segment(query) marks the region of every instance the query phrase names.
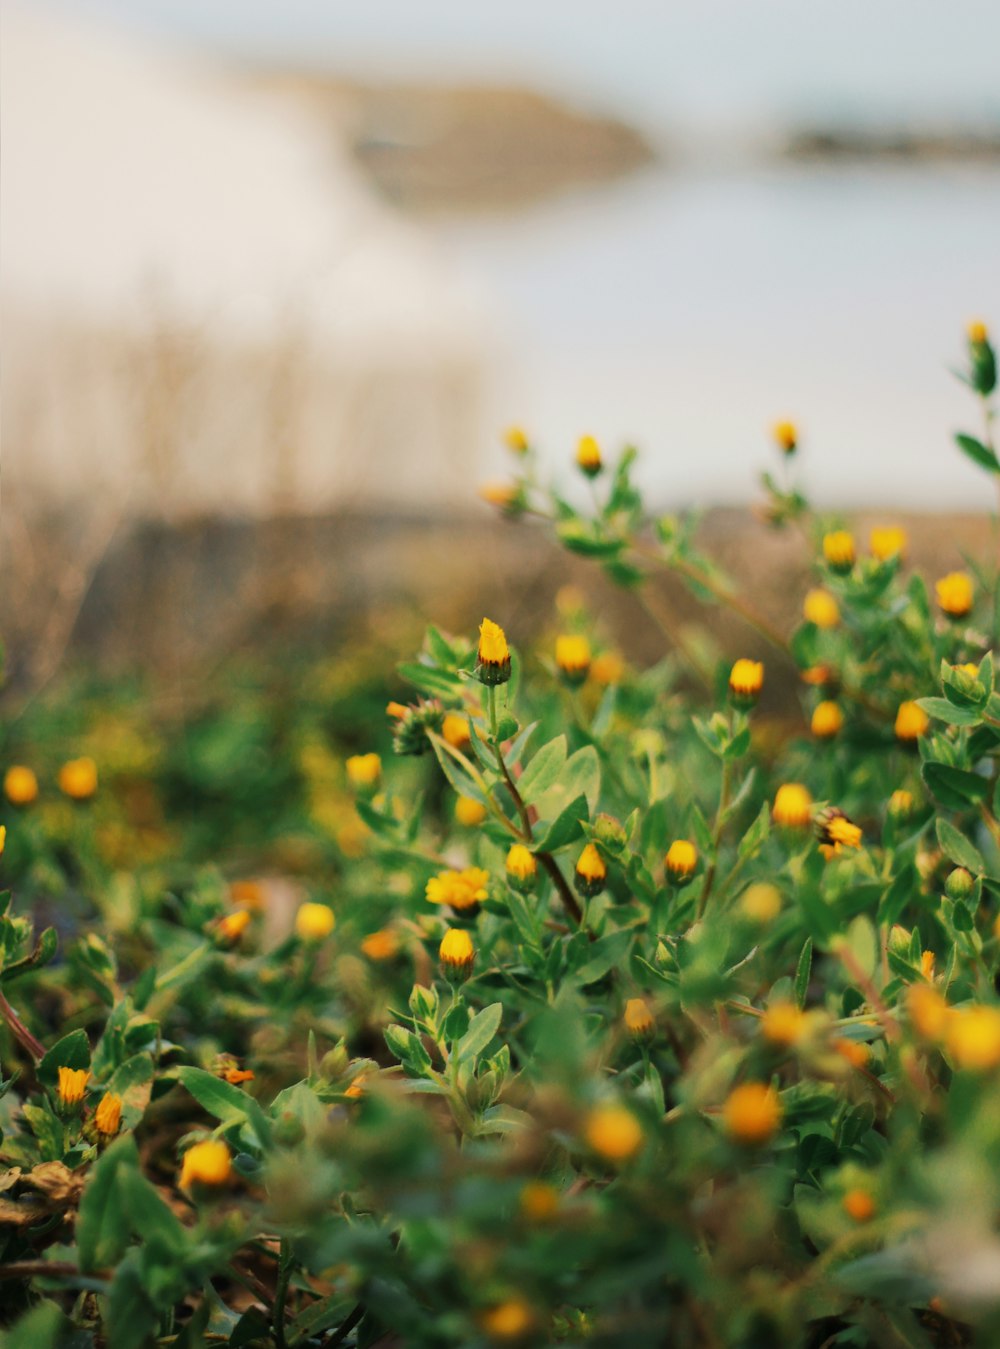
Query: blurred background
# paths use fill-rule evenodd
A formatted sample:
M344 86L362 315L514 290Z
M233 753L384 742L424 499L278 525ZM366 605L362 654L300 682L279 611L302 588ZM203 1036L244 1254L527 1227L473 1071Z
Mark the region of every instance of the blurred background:
M907 522L917 558L947 567L988 534L982 475L950 446L951 432L977 415L948 367L960 362L966 321L1000 314L1000 10L992 0L756 0L510 0L498 8L436 0L372 0L351 7L322 0L4 0L2 9L3 617L11 690L28 697L74 659L109 668L151 667L173 680L266 642L338 641L358 623L377 627L391 611L467 624L489 609L511 624L576 575L536 534L495 521L475 489L504 472L503 426L524 425L552 474L568 475L577 437L592 432L612 455L625 442L641 448L640 480L658 507L708 506L705 530L780 603L788 588L789 546L730 509L753 501L773 422L789 416L801 426L803 483L821 505ZM609 611L623 635L635 627L625 603Z

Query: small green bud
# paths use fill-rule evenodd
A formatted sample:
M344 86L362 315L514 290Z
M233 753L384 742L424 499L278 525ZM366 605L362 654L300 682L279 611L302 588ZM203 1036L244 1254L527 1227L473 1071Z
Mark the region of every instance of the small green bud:
M967 869L961 867L955 867L945 881L945 892L952 900L961 900L967 898L971 893L974 885L973 878Z

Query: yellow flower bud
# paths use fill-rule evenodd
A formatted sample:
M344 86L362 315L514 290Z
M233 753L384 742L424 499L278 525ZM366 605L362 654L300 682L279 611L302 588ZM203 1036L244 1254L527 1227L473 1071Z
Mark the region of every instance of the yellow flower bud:
M834 1037L830 1043L832 1049L842 1057L856 1070L862 1070L867 1066L870 1056L870 1050L865 1043L843 1037Z
M774 885L767 882L755 882L749 886L740 899L740 907L744 916L751 922L761 925L769 923L775 919L780 912L782 902L780 893Z
M220 919L216 928L217 935L224 941L233 944L237 942L251 921L250 911L244 908L229 913Z
M454 748L461 749L470 743L469 718L457 712L447 712L444 717L441 732L442 738Z
M975 1005L950 1011L945 1024L945 1036L947 1049L959 1068L975 1071L987 1071L1000 1066L1000 1009L992 1006Z
M466 978L471 971L475 957L475 952L471 938L465 930L451 928L446 931L439 947L439 960L446 973L457 978Z
M772 812L772 818L776 824L792 828L804 828L810 826L813 806L811 795L802 784L788 783L780 786L776 794Z
M798 438L798 433L796 425L788 419L775 424L773 428L773 437L780 450L787 455L793 454L797 448Z
M74 800L81 801L88 799L94 795L97 789L98 778L96 765L93 759L88 756L65 762L58 772L58 786L64 794Z
M831 629L837 626L840 620L839 608L834 597L824 590L820 589L811 589L806 595L803 604L803 615L806 620L821 629Z
M754 706L759 698L763 683L764 671L763 663L740 657L733 665L728 681L730 698L734 705L741 708L748 708Z
M945 892L952 900L961 900L967 898L972 892L974 885L974 880L970 872L965 867L956 867L950 872L945 881Z
M503 441L506 447L517 455L523 455L528 452L530 445L528 437L524 429L518 425L512 425L503 432Z
M775 1046L790 1047L799 1042L806 1028L806 1018L802 1010L794 1003L783 1001L770 1005L765 1011L761 1019L761 1031L765 1039Z
M926 712L914 701L908 700L900 704L897 713L895 723L895 735L901 742L914 742L921 736L925 734L930 724L930 720Z
M587 639L579 635L561 635L556 639L555 655L556 663L563 676L570 684L577 685L581 684L586 680L591 664L591 649Z
M516 843L510 846L507 856L505 866L508 881L514 889L526 893L532 890L537 878L537 862L534 856L523 844Z
M6 826L0 825L0 856L2 856L5 848L6 834Z
M844 530L838 530L826 534L823 539L823 555L828 566L833 570L839 573L845 573L850 571L854 565L856 557L856 548L854 539L852 534Z
M319 941L329 936L335 927L336 919L332 910L325 904L314 902L304 902L298 909L295 921L295 930L300 939L307 941Z
M480 1314L479 1321L481 1328L487 1337L495 1342L506 1342L521 1341L537 1328L537 1317L529 1304L521 1298L511 1298L488 1309Z
M20 765L13 765L7 771L4 778L4 792L11 804L17 806L24 806L33 803L38 795L38 784L36 776L30 768Z
M477 491L481 499L488 504L497 508L506 514L515 515L519 514L523 508L524 504L521 494L521 490L516 484L491 482L482 485Z
M813 735L821 739L829 739L835 737L842 728L844 719L840 706L835 702L827 700L819 703L814 710L811 719L811 728Z
M631 1111L619 1105L604 1105L596 1108L588 1115L585 1125L585 1138L590 1148L604 1159L617 1163L627 1161L639 1151L643 1142L643 1133L640 1123Z
M558 1211L560 1199L559 1191L552 1185L543 1181L532 1181L525 1184L521 1192L519 1205L522 1215L531 1222L541 1223L551 1220Z
M780 1098L772 1087L758 1082L748 1082L737 1087L731 1092L724 1104L722 1115L726 1132L732 1141L745 1146L759 1146L768 1143L779 1127L782 1113Z
M96 1127L99 1133L110 1136L116 1134L120 1125L122 1098L114 1092L108 1092L101 1099L97 1107L95 1118Z
M874 1200L868 1191L860 1188L853 1188L845 1193L842 1203L844 1210L851 1219L858 1223L868 1222L874 1215L876 1207Z
M869 542L870 551L875 558L881 561L885 561L904 554L908 542L905 530L897 526L884 526L873 528L870 533Z
M967 338L971 345L979 345L985 343L989 340L989 335L987 325L981 320L971 320L967 326Z
M623 1018L625 1026L630 1035L638 1039L650 1039L654 1033L655 1025L652 1014L645 1000L641 998L634 998L627 1000Z
M392 959L398 954L400 947L399 935L391 929L385 928L365 936L360 943L360 949L367 958L373 961L384 961Z
M693 843L685 839L678 839L671 843L665 856L664 863L667 876L676 884L685 884L690 881L697 865L698 858L697 849Z
M592 843L588 843L581 852L576 864L574 878L576 888L581 895L588 898L598 895L606 886L607 868L596 846Z
M913 813L914 805L914 798L910 791L903 789L897 789L890 797L888 805L888 812L893 818L902 820L908 817Z
M455 804L455 817L458 823L466 827L473 827L482 823L487 817L487 808L480 802L471 797L459 796Z
M351 786L357 790L371 790L377 786L380 780L382 769L381 758L375 753L351 756L346 762L346 769L348 780Z
M477 676L484 685L496 686L509 680L511 671L510 653L505 634L500 626L488 618L484 618L480 626L480 633L476 671Z
M188 1189L195 1185L216 1187L224 1185L230 1180L232 1170L230 1148L220 1140L206 1140L191 1146L184 1155L179 1180L180 1189Z
M621 683L625 673L625 662L617 652L606 652L595 657L591 666L590 675L593 681L602 686L616 685Z
M593 477L600 473L603 465L600 447L593 436L586 435L579 439L576 456L576 464L587 477Z
M966 572L952 572L939 579L935 584L937 602L942 611L951 618L964 618L972 608L974 596L974 586L972 578Z
M942 1037L948 1020L949 1010L947 1003L940 993L928 984L912 984L906 991L906 1006L911 1024L921 1038L929 1040L938 1040Z
M91 1075L90 1071L85 1069L74 1069L64 1066L59 1066L57 1074L57 1092L60 1103L65 1106L78 1105L83 1099L87 1083Z

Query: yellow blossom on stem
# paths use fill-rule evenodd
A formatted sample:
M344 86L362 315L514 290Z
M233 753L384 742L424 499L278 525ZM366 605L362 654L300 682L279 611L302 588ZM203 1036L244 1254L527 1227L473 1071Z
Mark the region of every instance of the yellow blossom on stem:
M587 477L593 477L600 473L603 466L600 448L595 438L589 435L585 435L579 440L576 455L576 464Z
M98 782L97 766L92 758L86 756L68 761L61 766L58 775L58 787L65 795L74 800L81 801L89 799L96 793Z
M730 699L735 706L746 709L755 705L759 698L764 678L764 667L762 662L741 658L734 663L731 670L728 683Z
M928 983L911 984L906 993L906 1007L911 1024L921 1038L934 1041L939 1040L944 1033L949 1014L948 1004L942 995Z
M772 810L772 818L776 824L791 828L805 828L811 823L813 808L812 797L804 785L796 783L787 783L780 786L776 794Z
M239 1085L255 1079L255 1073L251 1070L241 1069L234 1065L226 1068L221 1075L224 1080L231 1085Z
M803 615L806 620L821 629L831 629L837 626L840 620L839 608L835 598L826 591L821 589L813 589L807 592L803 604Z
M361 951L369 959L375 961L390 960L398 954L400 947L400 942L398 934L390 929L381 929L364 937L360 944Z
M57 1092L60 1103L65 1106L70 1106L78 1104L83 1100L86 1086L91 1074L88 1069L75 1069L64 1066L59 1066L57 1074Z
M495 1342L505 1342L520 1341L535 1330L537 1323L537 1317L531 1306L523 1298L515 1297L495 1305L482 1312L479 1317L480 1327L487 1337Z
M905 530L897 526L874 527L869 534L869 547L873 556L882 562L904 554L908 540Z
M454 978L465 978L470 973L474 962L475 952L471 938L465 930L451 928L446 931L439 947L439 960L446 973Z
M511 845L506 857L505 868L508 881L515 889L527 893L534 887L537 877L537 860L524 844L516 843Z
M517 425L507 427L503 434L503 441L506 447L517 455L523 455L528 452L530 444L527 434L521 426Z
M107 1092L101 1099L97 1107L95 1115L95 1124L99 1133L109 1136L114 1135L120 1127L122 1100L120 1096L112 1092Z
M230 1149L222 1140L206 1140L195 1144L184 1153L179 1180L180 1189L188 1189L195 1185L214 1187L225 1185L230 1179L232 1170Z
M811 719L811 730L814 736L820 739L832 739L842 730L844 720L842 711L839 705L834 701L826 700L819 703L814 710Z
M11 804L18 806L24 806L33 803L38 795L38 783L35 773L28 767L21 765L13 765L6 771L3 784L4 792Z
M973 320L968 323L966 332L968 340L972 345L980 345L986 343L989 339L989 335L988 328L985 322L981 320Z
M862 844L862 830L835 806L824 811L817 821L818 834L821 842L837 848L858 849Z
M796 1044L803 1036L806 1026L806 1016L796 1004L786 1001L780 1001L772 1004L765 1010L761 1019L761 1031L765 1039L777 1046L790 1047Z
M948 1014L945 1025L945 1039L947 1049L959 1068L974 1071L987 1071L1000 1066L1000 1008L981 1005L952 1009Z
M854 1069L861 1070L867 1067L870 1056L870 1050L865 1043L843 1037L834 1037L830 1042L831 1048L848 1062Z
M961 618L966 616L972 608L974 596L974 583L968 573L956 571L948 574L938 580L935 584L935 591L938 605L945 614L953 618Z
M555 654L556 664L564 678L571 684L576 685L582 684L587 678L591 663L591 652L590 645L586 637L579 635L561 635L556 638Z
M487 807L474 798L459 795L455 804L455 817L458 823L466 827L473 827L482 823L487 818Z
M596 846L592 843L588 843L581 852L575 867L574 879L576 888L581 895L589 898L597 895L606 887L607 868Z
M892 794L888 803L888 812L893 818L904 819L913 813L914 805L914 799L912 793L905 789L897 789Z
M798 431L796 425L791 420L784 420L776 423L773 428L772 433L778 447L785 455L790 455L795 452L798 442Z
M722 1114L724 1127L731 1140L744 1146L760 1146L769 1142L779 1127L782 1113L780 1098L772 1087L759 1082L748 1082L737 1087L731 1092L724 1104Z
M621 655L616 652L605 652L595 657L591 665L590 676L594 682L603 686L616 685L622 681L625 673L625 663Z
M780 892L773 884L766 882L755 882L746 889L740 899L740 907L744 916L753 923L764 925L774 920L780 912L782 901Z
M296 915L295 924L296 934L304 941L319 941L327 937L334 929L336 921L333 911L325 904L308 901L300 905Z
M487 686L496 686L509 680L511 672L511 662L509 648L504 631L498 624L485 617L481 622L477 659L476 674L480 681Z
M874 1200L868 1191L860 1188L853 1188L845 1193L842 1202L843 1209L851 1219L859 1224L869 1221L874 1215L876 1207Z
M664 859L665 870L670 880L679 885L686 884L692 877L698 862L697 849L693 843L685 839L673 840L670 845Z
M356 755L348 758L345 765L348 779L351 786L357 790L373 790L378 784L381 777L382 767L381 760L378 754L373 752L362 755Z
M216 930L220 939L232 944L239 940L241 936L251 921L251 915L249 909L243 908L232 912L219 919Z
M445 714L442 724L441 733L443 739L454 748L461 749L470 743L470 730L468 717L459 713L451 711Z
M838 530L827 533L823 539L823 555L828 566L837 573L848 573L854 565L856 557L856 545L852 534L844 530Z
M603 1105L591 1111L585 1122L585 1139L591 1149L605 1159L614 1162L624 1162L636 1154L642 1146L643 1132L639 1121L629 1109L618 1105Z
M926 733L930 723L928 715L915 701L907 700L900 704L896 716L894 729L896 737L903 742L913 742Z
M429 903L446 905L459 912L473 912L488 896L489 873L480 868L471 867L460 870L448 870L433 877L426 883L425 894Z
M641 998L632 998L627 1000L623 1018L625 1026L630 1035L638 1039L647 1039L653 1035L655 1027L654 1019L647 1003Z

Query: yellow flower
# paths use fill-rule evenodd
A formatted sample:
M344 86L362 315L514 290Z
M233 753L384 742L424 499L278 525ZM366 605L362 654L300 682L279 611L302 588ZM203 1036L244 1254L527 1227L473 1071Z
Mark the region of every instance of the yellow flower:
M790 1047L794 1045L802 1038L806 1025L805 1015L798 1006L791 1002L783 1001L770 1005L765 1011L761 1019L761 1030L765 1039L777 1046Z
M832 666L825 664L818 664L802 670L800 676L803 682L813 687L822 688L828 686L835 687L838 683L838 676L836 671Z
M823 553L825 560L832 570L839 572L849 572L854 565L856 556L856 546L852 534L844 530L838 530L826 534L823 539Z
M585 637L577 635L559 635L556 640L555 657L557 666L564 677L569 683L577 685L582 683L586 680L591 664L591 651L589 643Z
M843 714L837 702L827 700L819 703L814 710L811 720L811 731L817 738L826 739L835 737L843 727Z
M506 859L505 868L508 881L515 889L527 893L534 887L537 876L537 862L534 856L523 844L517 843L510 846Z
M455 817L459 824L468 827L473 827L482 823L487 817L487 808L480 802L471 797L459 796L455 804Z
M6 834L6 826L0 825L0 856L2 856L5 848Z
M752 706L757 702L762 688L764 673L763 663L740 657L732 667L728 681L731 701L738 707L747 708Z
M895 721L895 734L898 739L904 742L913 742L926 733L930 723L928 715L916 702L908 700L900 704Z
M922 952L921 956L920 967L922 976L929 981L933 980L935 965L935 953L929 950Z
M844 1195L842 1202L843 1209L851 1219L858 1223L868 1222L874 1215L876 1207L874 1200L868 1191L860 1188L853 1188Z
M643 1133L639 1122L631 1111L619 1105L605 1105L596 1108L589 1113L585 1125L585 1137L588 1144L595 1153L612 1162L624 1162L636 1154L642 1145Z
M833 1050L840 1055L855 1069L862 1070L867 1066L870 1055L869 1048L865 1043L843 1037L834 1037L830 1043Z
M606 865L597 848L593 843L587 843L576 862L574 877L576 888L581 895L589 898L597 895L605 888L607 873Z
M888 803L888 812L893 818L904 819L913 813L914 805L914 799L912 793L905 789L897 789L892 794Z
M232 943L237 942L252 919L248 909L244 908L232 912L219 919L216 930L219 937L225 941Z
M802 784L788 783L780 786L776 794L771 816L776 824L793 828L806 828L812 821L812 799L810 793Z
M230 1148L220 1140L206 1140L192 1146L184 1155L179 1180L179 1187L186 1190L193 1185L222 1186L228 1182L232 1172Z
M96 793L98 780L97 767L93 759L85 756L62 764L58 774L58 786L63 793L72 799L80 801L88 799Z
M446 972L457 977L465 977L470 973L475 957L475 952L471 938L467 932L461 929L450 928L445 933L439 947L439 959Z
M910 1021L919 1036L928 1040L939 1040L944 1033L949 1015L949 1009L947 1003L940 993L928 984L912 984L906 991L906 1006Z
M606 652L595 657L592 663L590 673L593 682L604 686L621 684L625 671L625 663L621 655L616 652Z
M521 1191L519 1204L522 1215L531 1222L545 1222L554 1217L558 1210L560 1199L559 1191L552 1185L543 1181L532 1181L525 1184Z
M600 473L602 466L602 458L600 448L595 438L589 435L585 435L579 440L576 455L576 462L581 471L589 477L593 477Z
M778 1129L782 1113L781 1102L773 1087L757 1082L748 1082L737 1087L731 1092L723 1106L723 1121L726 1132L733 1141L746 1146L758 1146L768 1143Z
M763 925L773 921L781 911L781 894L775 886L767 882L755 882L749 886L740 899L740 905L743 915L752 922Z
M783 453L790 455L796 450L798 441L798 433L796 425L788 419L775 424L773 428L773 436L776 443Z
M905 530L898 526L874 527L870 532L869 541L870 551L874 557L881 561L885 561L904 554L908 540Z
M967 326L967 337L969 342L974 345L978 345L988 342L989 336L987 325L981 320L971 320Z
M493 506L506 513L517 515L523 507L523 503L520 490L516 484L489 482L481 486L478 490L479 497L489 505Z
M817 818L817 830L821 845L832 850L825 856L837 855L844 849L859 849L862 844L862 829L850 820L839 808L829 807Z
M382 767L381 760L378 754L373 752L368 754L351 756L346 761L346 769L348 780L352 787L358 790L370 790L377 786L381 777Z
M4 791L9 801L16 806L22 806L30 804L35 801L38 795L38 784L36 776L30 768L20 765L13 765L7 771L4 778Z
M255 912L262 910L266 905L266 892L260 881L252 879L243 879L231 882L229 888L229 900L235 906L239 906Z
M221 1075L224 1080L231 1085L240 1085L244 1083L255 1079L255 1073L251 1070L240 1069L234 1065L226 1068Z
M409 709L404 705L392 699L386 706L386 711L387 715L397 720L406 716Z
M633 998L627 1000L624 1012L624 1024L630 1035L638 1039L644 1039L652 1036L655 1028L653 1016L645 1000L641 998Z
M484 618L481 623L477 659L476 673L481 682L489 686L495 686L510 680L511 664L509 649L504 631L500 626L488 618Z
M319 941L327 937L333 931L336 921L333 911L325 904L314 902L304 902L298 909L295 920L295 929L298 936L305 941Z
M946 575L935 583L935 587L937 602L942 611L953 618L961 618L967 615L972 608L974 596L974 587L972 578L966 573L956 571Z
M673 841L670 845L664 859L665 868L669 878L678 884L682 884L690 880L696 867L698 858L697 850L694 844L684 838Z
M58 1084L57 1089L60 1102L66 1106L78 1104L83 1100L85 1089L91 1074L89 1070L83 1069L74 1069L60 1065L58 1069Z
M479 1318L480 1326L488 1338L498 1342L522 1340L535 1329L537 1322L534 1311L526 1301L520 1298L511 1298L488 1309L481 1313Z
M1000 1009L990 1006L977 1005L964 1008L950 1010L945 1025L946 1047L959 1068L977 1071L986 1071L1000 1066Z
M441 732L442 738L454 748L461 749L470 743L470 731L468 717L456 712L447 712L444 717Z
M807 592L803 604L803 613L806 620L821 629L831 629L837 626L840 620L839 608L834 597L824 590L820 589L813 589Z
M120 1096L109 1091L101 1099L97 1107L95 1118L95 1122L98 1132L109 1136L117 1133L120 1124L122 1101Z
M375 961L390 960L396 956L400 948L400 942L397 933L390 929L381 929L364 937L360 944L361 951L369 959Z
M506 447L516 454L523 455L529 450L529 439L524 429L518 425L512 425L503 432L503 441Z
M425 896L430 903L447 905L456 911L469 912L488 897L489 874L481 868L472 867L462 870L449 870L438 874L427 882Z

